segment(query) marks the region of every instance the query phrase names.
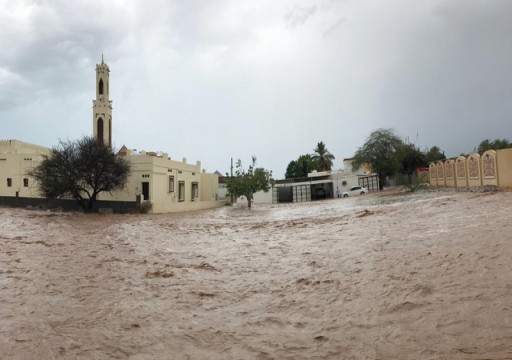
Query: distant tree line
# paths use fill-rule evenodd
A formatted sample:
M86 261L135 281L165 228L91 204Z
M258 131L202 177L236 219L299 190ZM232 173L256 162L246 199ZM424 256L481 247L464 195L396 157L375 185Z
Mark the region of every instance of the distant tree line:
M357 170L364 165L369 166L373 172L379 175L379 186L382 190L387 176L395 176L405 183L409 183L413 182L418 167L427 167L429 163L435 161L446 158L444 153L438 146L433 146L425 151L421 151L414 145L403 141L392 129L378 129L370 134L366 141L357 151L352 162L352 167ZM327 171L332 169L333 161L336 158L328 151L326 146L323 142L319 142L314 150L314 154L308 154L300 155L297 160L293 160L288 164L284 178L298 178L307 177L309 172L318 171Z
M309 154L302 155L296 160L292 160L288 165L285 174L285 179L307 177L308 173L315 171L328 171L332 169L334 157L328 150L325 144L322 141L317 144L313 154Z
M484 153L485 151L490 150L497 150L501 149L510 148L512 147L512 143L509 141L505 139L496 139L493 141L488 140L490 139L484 139L479 145L477 149L477 150L480 155Z

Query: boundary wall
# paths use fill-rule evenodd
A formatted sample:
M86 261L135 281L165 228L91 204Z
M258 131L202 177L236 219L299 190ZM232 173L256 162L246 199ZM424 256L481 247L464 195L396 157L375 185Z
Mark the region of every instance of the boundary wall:
M82 209L74 199L56 199L34 198L20 197L4 196L0 196L0 206L5 206L18 208L29 207L44 209L56 209L60 208L66 211L72 211L83 212ZM99 209L106 208L112 209L113 213L124 214L132 212L137 208L137 201L113 201L97 200L95 210L93 211L98 212Z
M429 165L429 178L431 186L456 187L465 187L496 186L499 188L512 188L512 148L507 149L495 150L488 150L481 154L471 154L434 162Z

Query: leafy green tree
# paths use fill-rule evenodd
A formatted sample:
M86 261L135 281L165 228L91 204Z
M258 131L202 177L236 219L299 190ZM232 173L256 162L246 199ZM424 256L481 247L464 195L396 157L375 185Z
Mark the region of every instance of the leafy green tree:
M323 142L319 142L314 150L315 153L312 156L313 160L317 161L319 171L326 171L331 170L333 163L333 161L335 158L327 149L324 143Z
M85 212L90 212L94 211L98 193L123 189L127 181L130 170L130 166L127 161L115 155L110 147L100 145L93 137L84 137L75 141L60 141L58 146L53 148L48 155L44 155L40 164L30 170L28 174L38 183L41 194L47 198L74 198Z
M493 143L493 149L496 150L508 148L512 147L512 145L508 140L504 139L495 139Z
M411 144L404 144L398 149L397 153L400 169L399 167L399 172L407 176L408 180L412 180L413 175L417 172L417 167L425 167L429 164L426 159L426 155L420 151L417 147Z
M356 170L366 164L371 166L372 171L378 174L379 178L379 189L383 189L387 176L391 176L399 171L399 160L397 155L399 151L403 146L403 142L395 133L392 129L378 129L371 133L364 144L357 150L352 163L353 169Z
M443 150L442 152L438 146L433 146L425 153L427 163L435 162L439 160L443 160L447 158L446 157Z
M486 151L492 149L492 143L489 139L485 139L479 144L478 148L478 152L480 155L484 153Z
M291 160L293 161L290 161L286 169L285 175L285 179L287 179L300 177L302 176L297 176L298 170L298 165L296 160Z
M308 154L299 156L298 160L294 160L289 163L286 170L285 177L287 179L292 178L296 178L307 177L307 174L310 173L314 170L318 170L318 166L317 161L313 160L312 155Z
M512 143L505 139L496 139L493 141L488 140L490 139L485 139L479 144L478 148L478 152L481 156L484 152L491 149L496 150L508 148L512 147Z
M236 197L245 196L247 200L249 209L251 207L254 194L259 191L269 192L270 187L272 172L261 168L256 168L256 157L252 156L252 163L246 171L243 167L240 158L236 163L236 167L235 176L228 177L227 184L228 193Z

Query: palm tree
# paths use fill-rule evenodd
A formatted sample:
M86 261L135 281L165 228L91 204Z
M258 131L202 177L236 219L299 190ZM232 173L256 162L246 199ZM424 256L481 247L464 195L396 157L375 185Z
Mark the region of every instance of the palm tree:
M315 153L311 157L316 161L318 165L319 171L324 171L331 170L333 163L333 161L335 158L327 149L324 143L323 142L319 142L314 150Z

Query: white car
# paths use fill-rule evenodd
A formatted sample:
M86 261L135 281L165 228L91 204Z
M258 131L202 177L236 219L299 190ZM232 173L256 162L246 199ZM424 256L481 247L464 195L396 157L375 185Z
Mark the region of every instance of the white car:
M346 197L358 195L363 195L367 193L368 191L368 189L363 187L357 186L355 186L349 189L349 190L342 193L341 196L345 198Z

